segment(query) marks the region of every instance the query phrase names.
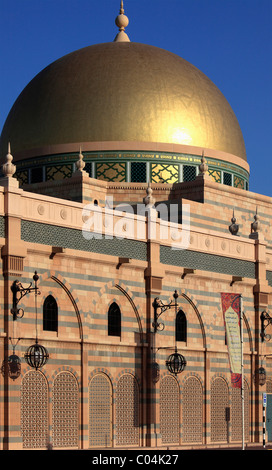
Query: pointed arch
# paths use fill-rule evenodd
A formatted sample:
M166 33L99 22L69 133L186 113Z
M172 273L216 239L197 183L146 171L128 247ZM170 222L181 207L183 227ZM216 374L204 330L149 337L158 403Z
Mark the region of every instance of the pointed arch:
M207 341L204 324L201 313L200 312L197 305L197 300L195 300L193 296L190 295L185 292L185 289L180 289L178 292L179 296L185 299L192 308L198 320L198 324L201 331L202 338L203 344L203 348L206 349L207 347ZM169 301L172 301L172 298L169 298ZM188 322L188 317L187 320Z
M132 307L136 317L138 324L140 335L140 339L142 343L143 335L143 331L142 322L137 308L133 300L129 294L121 285L117 284L115 284L115 287L118 289L123 293L130 303Z
M76 301L73 296L71 292L65 284L58 278L53 275L51 275L51 279L61 286L68 296L73 306L77 317L79 329L80 338L82 341L83 337L83 329L82 322L80 314Z
M251 329L249 325L249 323L247 318L245 314L243 314L243 322L247 332L248 336L249 346L250 352L253 352L253 341Z
M198 319L201 330L203 341L203 346L206 350L207 346L206 335L203 321L200 313L197 307L197 302L194 302L193 298L189 297L185 292L181 292L180 294L192 307L195 312Z

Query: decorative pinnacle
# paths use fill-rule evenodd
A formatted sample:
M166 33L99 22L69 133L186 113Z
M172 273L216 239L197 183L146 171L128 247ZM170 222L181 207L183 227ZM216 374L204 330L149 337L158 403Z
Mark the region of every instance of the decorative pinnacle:
M129 23L129 19L128 18L124 13L124 9L123 0L121 0L120 9L119 15L116 17L115 22L116 26L119 28L119 32L116 36L114 40L114 42L130 42L130 40L128 36L124 31L126 27L127 27Z
M6 156L6 161L2 166L2 170L5 177L12 177L16 171L16 166L12 163L13 157L11 154L10 141L8 144L8 152Z
M238 231L239 231L239 226L240 225L236 224L236 219L234 213L234 208L233 210L233 216L231 220L232 224L229 226L229 230L232 235L237 235Z
M84 170L85 166L85 162L83 160L83 155L81 151L81 147L80 146L79 158L76 163L77 170L82 172Z
M155 199L152 195L153 191L151 187L150 180L148 183L148 188L147 186L146 193L148 195L144 198L144 202L147 207L152 207L155 203Z
M260 225L258 218L257 210L257 206L256 209L256 214L254 216L254 221L251 225L251 232L253 233L257 233L259 231Z
M204 155L204 149L202 152L201 164L199 166L200 173L204 175L208 170L208 166Z

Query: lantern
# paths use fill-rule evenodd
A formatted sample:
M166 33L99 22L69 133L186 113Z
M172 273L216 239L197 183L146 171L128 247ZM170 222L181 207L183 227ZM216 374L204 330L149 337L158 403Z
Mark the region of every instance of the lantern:
M180 354L179 354L176 349L175 353L171 354L168 358L166 362L166 365L170 373L176 375L182 372L184 369L186 365L186 359Z
M30 346L27 350L25 354L25 359L27 363L30 367L35 368L36 370L42 367L46 364L49 357L49 355L47 349L36 341L36 343Z

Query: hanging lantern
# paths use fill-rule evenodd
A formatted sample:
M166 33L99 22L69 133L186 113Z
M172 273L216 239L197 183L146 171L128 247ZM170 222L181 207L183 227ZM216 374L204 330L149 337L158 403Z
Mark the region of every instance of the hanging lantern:
M266 381L266 372L265 368L261 366L258 370L258 375L259 385L261 386L265 385Z
M266 371L264 367L262 366L255 370L255 371L253 378L255 385L259 385L261 386L265 385L266 381Z
M13 380L17 379L20 376L21 372L21 361L19 357L15 354L13 354L8 357L8 373L9 377Z
M176 349L175 353L171 354L168 358L166 362L166 365L170 373L176 375L182 372L184 369L186 365L186 359L180 354L179 354Z
M157 362L153 362L152 367L152 377L153 383L157 383L159 381L160 375L160 368L158 363Z
M27 350L25 354L25 359L27 363L30 367L35 368L36 370L42 367L47 363L49 356L47 349L36 341L36 343L30 346Z
M11 354L7 359L4 359L3 363L2 361L1 372L3 376L7 376L13 380L15 380L20 376L21 372L21 361L19 357L15 354Z

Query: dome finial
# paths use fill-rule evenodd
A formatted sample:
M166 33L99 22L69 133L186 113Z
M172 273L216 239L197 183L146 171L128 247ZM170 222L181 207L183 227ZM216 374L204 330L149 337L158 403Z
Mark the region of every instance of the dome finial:
M149 179L148 184L148 185L146 189L146 196L143 200L146 206L148 207L152 207L155 203L155 199L152 194L153 192L150 181Z
M240 225L236 224L236 220L234 212L234 207L233 210L233 215L231 220L232 224L229 226L229 230L232 235L237 235L239 230L239 226Z
M256 206L256 212L254 216L254 221L251 225L251 233L257 233L259 231L260 225L258 214L258 209Z
M119 15L116 18L115 23L118 28L119 28L119 32L116 36L114 40L114 42L130 42L130 40L128 36L124 31L126 27L127 27L129 23L129 19L128 18L124 13L124 7L123 0L121 0L120 9Z
M13 157L11 154L11 149L10 142L8 142L8 152L6 156L6 160L2 167L2 171L4 175L4 176L9 177L13 177L13 176L16 171L16 166L12 163Z
M85 166L85 162L83 161L83 157L84 159L82 152L81 147L80 145L79 157L76 163L77 171L81 171L82 172L84 170Z
M204 149L202 152L201 164L199 166L200 173L203 175L208 172L208 167L205 157Z

